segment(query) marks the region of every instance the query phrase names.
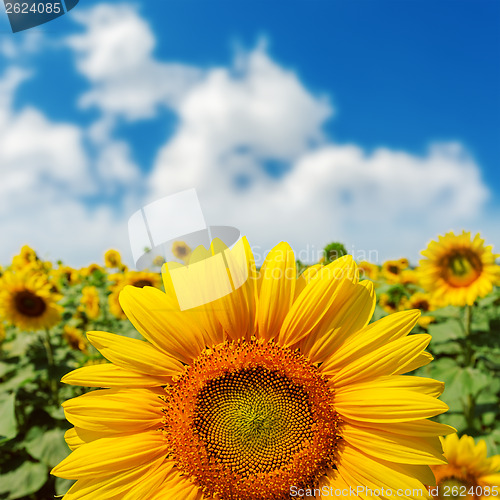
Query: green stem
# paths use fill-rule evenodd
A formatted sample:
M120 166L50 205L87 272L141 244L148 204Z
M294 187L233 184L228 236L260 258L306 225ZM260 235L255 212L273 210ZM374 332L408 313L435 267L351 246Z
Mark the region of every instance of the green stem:
M465 305L465 330L467 338L469 336L471 332L472 314L472 307L471 305L467 305L466 307Z
M52 395L52 399L56 406L60 406L59 405L58 382L55 377L55 365L52 345L50 339L50 333L48 329L45 329L45 334L43 340L44 345L47 357L48 365L48 370L49 382Z
M468 394L467 399L467 403L465 409L465 415L464 415L466 420L468 429L470 430L474 429L474 423L475 409L476 403L475 398L472 394Z
M471 305L465 306L464 323L465 337L466 335L465 342L465 366L471 366L473 358L473 351L470 338L471 331L472 317L473 310Z
M473 363L473 350L470 337L473 311L471 304L465 306L464 316L465 344L465 367L470 367ZM476 402L475 395L471 394L468 394L464 410L465 417L468 429L470 430L474 429L474 421Z

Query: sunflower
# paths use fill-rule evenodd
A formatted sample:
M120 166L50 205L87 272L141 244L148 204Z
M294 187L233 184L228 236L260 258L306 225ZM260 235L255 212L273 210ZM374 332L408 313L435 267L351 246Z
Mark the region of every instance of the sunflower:
M192 252L191 248L184 242L182 241L175 241L172 246L172 254L178 259L184 262L187 262Z
M434 316L426 314L436 309L436 307L432 300L431 294L420 292L415 292L407 301L405 305L409 309L418 309L422 311L425 315L420 317L418 321L418 325L423 328L427 330L430 324L436 321Z
M13 257L12 264L12 268L15 270L23 270L27 266L29 266L38 261L38 258L36 253L32 248L25 244L21 249L20 253Z
M359 272L361 277L367 278L374 281L377 280L379 273L379 266L366 261L361 261L358 265Z
M482 440L476 445L472 437L464 435L459 439L457 434L452 434L442 439L444 452L449 464L441 465L431 465L436 481L436 487L430 487L429 491L435 499L456 498L467 500L482 500L488 497L498 497L500 486L500 454L487 458L487 450L486 443Z
M450 231L444 236L439 236L437 241L431 241L425 250L420 253L427 259L420 261L421 285L433 294L436 300L445 305L455 305L459 306L472 305L477 297L483 297L491 292L500 275L500 267L494 263L497 256L493 254L491 246L484 247L484 241L478 233L472 240L470 232L463 231L459 236Z
M389 293L381 293L379 300L379 306L385 311L390 314L408 309L408 300L401 290L397 289L398 290L393 290Z
M145 271L128 271L124 273L117 273L109 276L109 280L115 283L110 287L111 293L108 297L109 308L112 314L119 319L125 319L126 317L120 304L119 299L120 292L128 285L140 288L147 286L158 288L161 286L161 279L159 274Z
M82 330L70 325L65 325L63 331L63 338L73 350L78 350L86 354L88 353L88 342L83 334Z
M408 335L420 315L419 311L402 311L368 325L376 304L371 281L360 281L352 256L344 256L327 266L308 269L296 279L296 265L292 250L283 242L273 249L264 262L258 283L249 245L243 238L231 249L215 255L188 267L164 267L165 293L155 288L125 287L119 298L124 311L147 342L103 332L88 332L88 339L111 363L80 368L63 377L65 383L103 388L63 403L67 419L75 426L65 434L72 453L51 471L61 478L78 479L64 499L276 500L289 499L295 489L360 487L420 490L415 498L429 498L424 484L432 484L433 478L429 465L445 464L439 436L453 432L452 428L426 419L446 411L447 406L438 399L444 384L431 379L401 375L428 363L432 358L425 351L430 335ZM182 284L191 280L198 285L192 291L196 298L220 295L219 299L182 311L179 306ZM232 290L226 294L218 293L229 283Z
M0 322L0 343L1 343L5 340L6 336L6 333L4 324Z
M80 269L79 272L81 278L87 278L91 276L95 273L99 273L104 274L105 272L103 268L97 264L93 263L88 266Z
M415 269L405 269L401 272L400 277L400 282L405 285L418 285L419 281L419 274L417 270Z
M99 294L97 288L94 286L85 286L82 290L82 296L80 302L79 310L85 312L86 316L90 319L95 319L99 316L100 308Z
M409 264L407 258L402 258L397 260L389 260L383 263L381 271L383 275L387 282L393 284L401 282L401 275L403 270L407 268Z
M44 275L31 273L26 272L6 272L0 280L0 315L8 322L22 329L32 331L44 328L49 328L60 322L62 307L56 303L63 297L54 291L54 287Z
M53 269L50 275L53 280L64 286L74 285L78 283L80 278L79 273L77 270L69 266L63 265L59 265L58 269Z
M122 263L121 256L120 254L117 250L111 249L105 252L104 258L105 266L108 268L121 268L123 264Z

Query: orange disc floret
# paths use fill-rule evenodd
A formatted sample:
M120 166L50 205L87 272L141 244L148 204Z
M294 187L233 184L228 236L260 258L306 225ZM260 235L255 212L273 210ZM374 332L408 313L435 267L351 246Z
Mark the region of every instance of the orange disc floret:
M173 385L166 387L164 430L178 468L193 478L210 494L233 500L288 499L290 484L314 487L328 468L334 468L337 450L341 442L341 421L334 409L334 394L316 368L299 353L272 343L238 341L219 345L204 352Z

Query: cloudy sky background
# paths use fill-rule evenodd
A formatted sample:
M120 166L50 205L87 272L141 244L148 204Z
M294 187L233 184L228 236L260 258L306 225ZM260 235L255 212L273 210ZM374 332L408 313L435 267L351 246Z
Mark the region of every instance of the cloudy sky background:
M329 241L342 241L356 258L369 253L373 261L408 256L414 263L429 240L452 229L479 232L500 250L500 65L500 3L491 1L338 1L326 0L282 2L181 1L132 3L83 0L72 12L39 28L12 35L4 13L0 15L0 263L7 263L23 244L31 244L42 257L78 266L101 260L104 250L117 247L131 264L127 227L128 217L146 203L187 188L196 188L208 224L237 226L261 254L281 240L289 241L305 261Z

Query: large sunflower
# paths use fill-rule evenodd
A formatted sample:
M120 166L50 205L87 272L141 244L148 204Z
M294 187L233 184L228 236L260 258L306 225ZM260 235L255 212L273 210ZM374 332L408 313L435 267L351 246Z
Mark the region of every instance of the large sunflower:
M465 435L460 438L455 434L451 434L442 440L444 452L448 464L435 466L431 466L436 479L436 487L428 489L435 499L448 499L452 500L459 498L466 500L479 500L498 497L500 490L500 454L487 458L487 450L486 443L482 440L476 445L472 437Z
M57 302L62 296L54 292L54 287L43 274L18 271L16 272L6 272L0 280L0 314L7 322L25 330L35 330L52 327L60 321L62 308Z
M492 254L492 246L484 246L484 241L478 233L472 240L470 232L463 231L462 234L456 235L452 232L438 237L438 241L431 241L425 250L420 253L427 259L420 261L421 284L434 295L435 299L444 305L472 305L477 297L483 297L491 292L493 286L498 280L500 276L500 266L495 264L496 255Z
M438 398L444 385L432 379L402 376L433 359L424 351L430 339L429 335L408 335L418 319L419 311L399 312L368 325L376 303L371 281L358 282L356 265L348 255L323 268L317 266L297 277L295 259L289 246L283 242L270 252L257 279L248 243L242 239L232 250L212 257L221 270L219 275L208 260L197 262L175 276L175 268L164 271L165 293L151 287L125 287L119 299L129 319L148 342L101 332L89 332L88 339L112 363L80 368L63 377L65 383L104 388L65 402L66 417L75 426L65 434L72 453L51 471L59 477L77 479L64 500L86 499L251 500L281 500L302 494L319 498L319 489L353 488L364 498L361 488L401 490L400 498L429 498L424 485L434 482L429 465L445 463L439 436L454 431L449 427L426 419L448 409ZM221 295L216 301L181 311L182 283L190 282L189 273L198 273L196 298ZM218 294L228 280L235 288L230 294Z

